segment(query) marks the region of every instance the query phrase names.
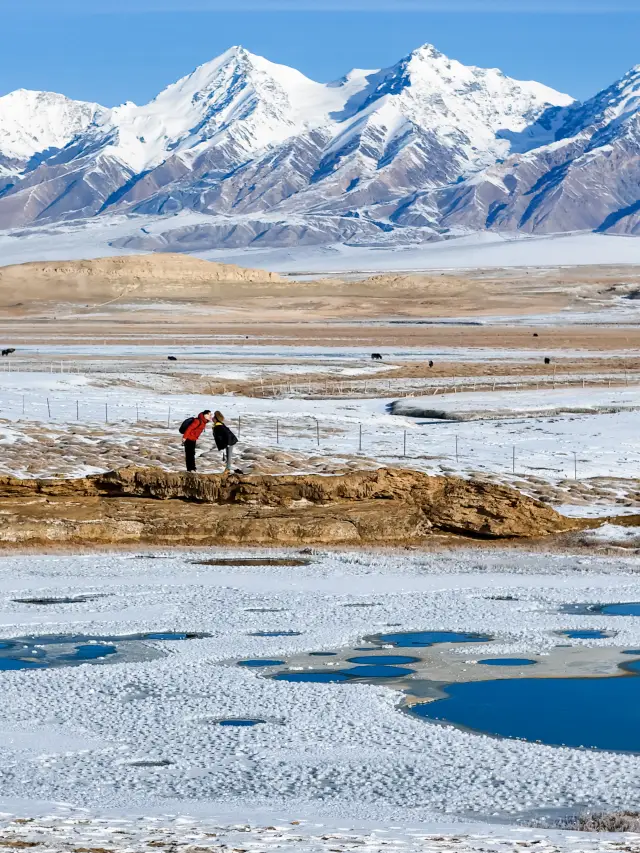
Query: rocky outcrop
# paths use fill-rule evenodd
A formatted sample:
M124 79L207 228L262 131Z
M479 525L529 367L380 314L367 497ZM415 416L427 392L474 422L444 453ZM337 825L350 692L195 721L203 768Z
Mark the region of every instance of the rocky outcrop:
M537 538L584 527L588 522L563 517L550 508L507 487L455 478L433 477L410 470L385 469L334 476L232 476L173 473L157 469L129 468L76 480L20 480L8 477L0 478L0 544L10 545L140 543L170 545L218 544L269 545L376 545L416 544L441 534L490 539Z

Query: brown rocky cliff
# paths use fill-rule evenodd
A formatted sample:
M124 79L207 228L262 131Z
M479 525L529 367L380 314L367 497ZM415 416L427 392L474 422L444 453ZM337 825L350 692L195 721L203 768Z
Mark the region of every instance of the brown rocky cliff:
M20 480L8 477L0 478L0 544L66 543L70 544L138 542L152 544L363 544L403 544L424 542L435 533L491 539L541 537L587 526L589 522L563 517L550 508L507 487L455 478L433 477L410 470L385 469L334 476L200 475L167 472L159 469L129 468L76 480Z

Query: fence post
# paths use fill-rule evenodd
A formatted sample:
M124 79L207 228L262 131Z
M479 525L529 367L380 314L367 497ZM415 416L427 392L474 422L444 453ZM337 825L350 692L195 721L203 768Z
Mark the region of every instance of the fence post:
M320 436L319 421L320 420L316 419L316 429L317 445L320 446Z
M105 422L107 425L108 421L108 403L105 402Z
M280 420L276 419L276 441L278 445L279 443L279 421Z
M574 459L574 480L577 480L577 455L575 451L573 451Z
M457 463L459 459L458 444L458 436L456 433L455 438L455 453L456 461Z
M50 402L48 397L47 399L47 404L48 414L49 420L51 417Z
M22 413L24 416L25 412L25 396L23 393L22 398Z
M515 473L515 469L516 451L515 446L513 446L512 453L512 471L514 475Z
M170 428L171 412L171 407L169 404L168 410L167 427Z
M405 429L403 435L403 456L406 457L406 455L407 433Z
M240 439L241 433L241 417L239 414L238 419L238 433L237 438Z
M80 401L76 400L76 419L79 420L79 402Z
M359 424L359 452L362 452L362 424Z

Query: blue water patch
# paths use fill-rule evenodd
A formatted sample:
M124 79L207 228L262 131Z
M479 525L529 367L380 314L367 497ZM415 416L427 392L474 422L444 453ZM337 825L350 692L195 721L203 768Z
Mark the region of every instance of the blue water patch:
M402 678L415 672L415 670L406 667L382 665L371 663L358 666L354 666L348 669L328 671L287 671L279 673L272 677L276 680L299 682L337 683L358 679L393 679Z
M369 656L360 656L348 659L348 663L372 665L402 665L420 662L420 658L407 656L393 655L385 655L373 654Z
M91 663L100 664L130 660L151 659L160 655L143 641L180 641L208 636L206 634L178 632L150 632L124 636L111 636L55 635L33 636L0 641L0 670L38 669Z
M72 654L60 656L57 660L76 661L80 661L84 662L98 660L117 653L117 648L113 645L97 644L78 645Z
M141 639L167 641L178 641L196 638L201 635L185 633L167 632L157 632L153 633L148 633L140 636Z
M426 647L443 643L464 643L487 642L492 641L492 637L487 635L461 632L437 631L423 631L419 632L409 632L385 634L375 638L376 642L393 645L399 648Z
M537 660L522 658L506 658L502 659L486 659L477 661L478 664L490 666L511 666L515 667L520 666L527 666L536 664Z
M559 633L572 639L602 639L609 636L607 632L600 629L572 629L559 632Z
M568 604L560 608L560 612L578 615L603 615L626 616L640 616L640 602L616 602L607 604L598 603L582 604Z
M340 671L331 672L323 671L301 671L299 672L283 672L273 676L273 680L279 680L291 682L309 682L326 683L343 682L351 680L349 676L344 672Z
M250 667L265 667L280 666L285 665L285 661L277 660L270 660L249 659L237 662L239 666Z
M228 719L218 721L218 725L222 726L239 727L251 727L257 725L266 723L266 721L261 719Z
M0 658L0 671L19 670L27 669L44 668L45 666L44 662L40 662L32 660L13 658Z
M425 719L449 723L479 732L507 738L514 738L556 746L634 752L640 752L640 678L628 676L614 676L595 678L539 678L509 679L453 684L446 687L446 698L412 706L411 712ZM640 671L640 660L627 665L626 669L634 673Z
M416 671L405 667L378 665L363 665L353 667L345 671L345 674L354 678L364 678L368 679L377 678L401 678Z
M629 602L625 603L614 603L601 606L597 611L605 615L626 616L640 616L640 603L636 602Z

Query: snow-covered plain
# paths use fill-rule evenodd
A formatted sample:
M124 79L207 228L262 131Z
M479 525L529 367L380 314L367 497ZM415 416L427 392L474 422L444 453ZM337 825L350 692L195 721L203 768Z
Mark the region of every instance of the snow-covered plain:
M299 275L339 274L353 272L374 273L388 271L416 272L436 269L441 270L504 267L640 264L640 240L632 236L594 234L589 232L564 235L531 236L493 233L474 233L444 241L438 241L406 246L381 246L361 247L339 244L270 249L217 250L192 253L197 257ZM114 242L140 233L159 234L169 230L211 224L215 217L193 212L182 212L170 217L162 216L125 215L0 231L0 266L38 260L67 260L139 253L130 249L114 246Z
M359 272L374 273L388 271L418 272L424 270L440 270L519 267L640 264L640 241L634 237L588 233L535 236L516 234L499 234L486 232L467 235L444 241L424 243L418 246L362 247L343 245L265 250L221 251L203 252L199 256L211 260L238 263L241 256L245 258L245 263L285 273L329 274L334 273Z
M360 824L396 831L409 826L434 827L454 821L489 820L508 825L518 816L532 821L564 809L635 807L639 756L549 747L538 744L491 738L429 723L401 712L402 694L384 686L280 683L233 664L239 657L287 657L297 652L338 648L394 625L394 631L411 629L485 631L496 636L494 652L545 654L559 641L553 631L570 628L599 628L618 633L603 640L565 640L574 645L619 651L640 646L640 619L600 615L579 616L558 613L564 603L640 600L639 560L471 550L430 554L315 553L306 566L209 566L197 560L244 555L210 550L205 553L95 554L80 556L4 556L0 576L0 638L36 634L127 634L137 631L205 631L211 638L154 645L164 656L150 661L2 673L3 717L0 725L1 811L13 814L67 814L171 815L216 818L232 815L241 822L306 820L344 829ZM13 603L16 597L64 595L95 592L105 596L85 603L34 606ZM268 721L251 729L222 728L215 721L225 716L255 716ZM515 840L512 831L496 825L475 832ZM296 630L301 636L255 637L251 631ZM466 646L459 654L472 658L478 647ZM163 766L140 766L140 762L161 762ZM362 602L372 607L345 607Z

